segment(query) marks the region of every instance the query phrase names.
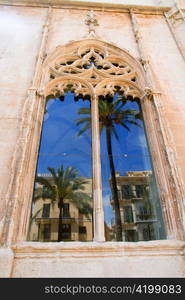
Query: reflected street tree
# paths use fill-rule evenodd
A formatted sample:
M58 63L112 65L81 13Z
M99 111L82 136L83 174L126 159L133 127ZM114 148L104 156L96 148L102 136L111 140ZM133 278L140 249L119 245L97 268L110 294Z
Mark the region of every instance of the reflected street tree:
M99 116L100 134L105 128L106 136L106 142L110 168L113 197L115 211L116 239L118 242L123 240L122 230L122 226L119 201L117 185L116 179L116 175L113 157L112 142L112 136L114 135L117 140L120 140L116 131L116 126L118 125L129 131L130 131L130 125L140 126L139 122L138 122L141 117L139 111L131 109L124 109L124 105L128 102L125 98L121 96L117 96L119 97L114 101L105 100L101 99L99 101ZM76 125L82 125L82 128L80 129L78 134L79 136L91 128L91 112L89 108L81 108L78 113L80 115L85 115L76 121Z
M76 168L71 166L66 168L62 165L57 169L50 167L48 167L48 171L49 171L51 175L50 179L38 176L36 178L36 182L42 185L45 189L38 189L38 193L35 195L34 200L35 201L40 198L45 199L51 199L52 202L58 202L59 214L58 238L58 242L62 240L62 211L65 199L67 199L74 203L76 207L86 215L90 214L92 211L91 201L92 201L91 197L86 193L82 191L85 189L85 184L88 184L87 180L83 177L79 176L79 172Z

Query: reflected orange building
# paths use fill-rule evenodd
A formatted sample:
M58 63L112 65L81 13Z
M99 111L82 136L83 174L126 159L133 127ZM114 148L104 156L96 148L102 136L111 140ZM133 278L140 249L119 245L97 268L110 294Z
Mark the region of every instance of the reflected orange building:
M121 214L123 235L123 241L133 241L154 240L159 238L160 234L160 226L157 221L156 213L157 205L157 197L152 197L153 193L152 188L152 171L128 171L124 177L118 173L116 173L117 186L119 195L120 210ZM113 231L115 235L115 230L114 217L112 221ZM114 202L111 198L111 204L114 211Z
M59 210L57 201L53 202L49 199L44 199L40 198L33 203L32 212L32 216L30 219L30 227L29 240L46 242L51 241L58 241L59 214ZM62 210L62 241L92 241L92 217L91 213L85 215L85 214L80 211L70 199L65 199L64 204ZM87 183L84 186L84 193L86 193L92 197L92 179L87 179ZM36 183L35 192L39 189L45 189L41 184ZM52 179L49 174L41 174L41 176L46 178L52 182Z

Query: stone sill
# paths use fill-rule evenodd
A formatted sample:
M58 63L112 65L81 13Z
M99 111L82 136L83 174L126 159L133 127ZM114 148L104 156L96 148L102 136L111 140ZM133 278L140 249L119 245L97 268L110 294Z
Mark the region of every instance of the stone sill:
M173 240L157 240L159 241L137 242L84 242L62 242L52 243L30 242L21 242L16 244L12 246L15 258L24 258L28 257L32 258L53 257L101 257L140 256L181 256L185 255L185 242L181 241Z

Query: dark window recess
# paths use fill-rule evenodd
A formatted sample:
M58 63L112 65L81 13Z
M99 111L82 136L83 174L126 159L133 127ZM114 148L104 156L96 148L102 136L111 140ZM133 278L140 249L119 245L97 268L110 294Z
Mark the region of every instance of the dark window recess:
M50 216L50 204L44 204L43 207L42 217L45 218L49 218Z
M126 230L125 233L125 241L131 242L135 242L138 241L138 232L137 234L136 230Z
M121 187L122 191L122 197L128 199L132 197L132 192L131 185L124 185Z
M131 206L127 206L125 207L124 208L124 223L133 223L133 216L132 207Z
M51 236L51 228L50 224L44 224L43 232L43 236L44 240L50 240Z
M86 227L84 226L79 226L79 234L86 234Z
M143 185L137 185L135 186L136 190L136 195L138 198L142 198L144 193L144 189Z
M147 241L151 240L155 240L155 238L154 229L152 225L150 226L149 224L147 227L143 229L143 240Z
M70 217L69 208L69 203L65 203L64 205L63 203L63 218L69 218Z
M62 234L61 232L62 239L67 239L67 240L71 239L71 225L69 224L62 224Z
M138 216L140 220L146 220L150 218L151 216L152 218L152 215L151 210L146 208L146 207L143 206L139 208L139 212Z

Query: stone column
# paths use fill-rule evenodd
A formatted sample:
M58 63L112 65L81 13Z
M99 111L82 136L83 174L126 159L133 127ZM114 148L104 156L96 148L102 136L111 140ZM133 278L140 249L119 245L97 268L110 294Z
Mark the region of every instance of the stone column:
M98 99L94 94L94 96L91 102L91 109L92 131L92 149L93 171L93 211L94 233L94 241L105 241L104 220L103 204L102 197L101 175L101 171L100 150L100 140L99 127L98 106Z

